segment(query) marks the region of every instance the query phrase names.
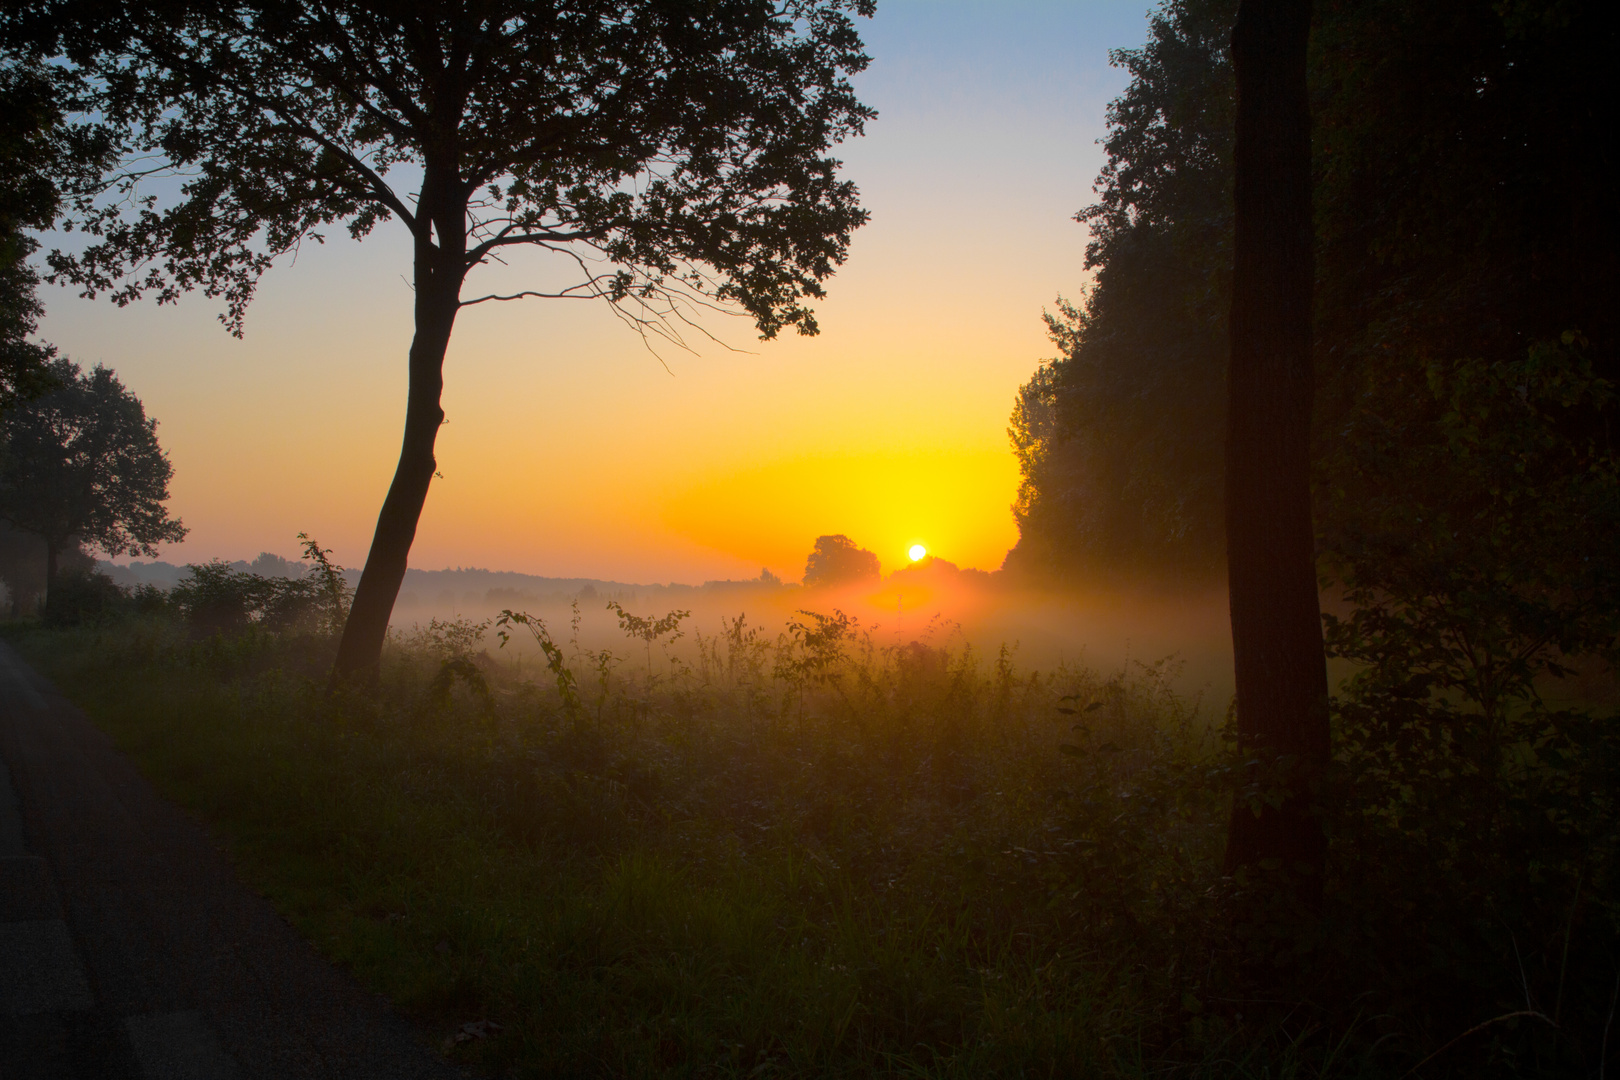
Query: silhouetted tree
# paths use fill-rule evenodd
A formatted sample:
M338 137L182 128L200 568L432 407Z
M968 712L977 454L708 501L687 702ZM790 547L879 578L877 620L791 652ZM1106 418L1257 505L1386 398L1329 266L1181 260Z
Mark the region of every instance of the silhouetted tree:
M222 321L238 335L258 278L276 259L335 223L359 239L385 219L400 220L414 239L415 334L403 446L336 660L335 679L375 674L387 625L434 469L445 350L461 307L523 297L601 297L637 330L676 340L698 306L746 311L766 338L789 326L815 333L807 299L818 297L865 215L827 148L859 132L872 113L858 102L846 78L868 62L850 16L871 14L873 0L731 0L703 5L604 0L540 3L500 0L383 5L267 0L252 3L89 6L62 0L12 4L0 30L48 55L64 54L99 92L91 105L128 133L126 164L106 176L106 198L76 200L70 220L95 240L80 253L52 252L53 277L124 304L151 290L162 303L193 287L226 301ZM462 297L468 272L523 247L556 253L574 281ZM143 201L131 193L160 165L183 177L177 201Z
M87 376L66 358L56 358L47 367L54 388L32 400L17 404L0 418L0 517L19 529L45 540L47 597L57 577L59 555L74 538L109 555L132 554L157 555L157 543L180 541L188 531L165 508L172 468L156 437L156 421L146 417L142 403L106 368L98 365Z
M881 572L878 557L872 552L857 545L844 534L819 536L808 558L802 584L809 586L824 586L848 584L878 578Z
M1236 82L1234 259L1228 376L1225 505L1238 742L1249 760L1246 791L1233 808L1226 857L1229 869L1274 862L1301 879L1307 899L1320 892L1325 837L1311 801L1330 754L1328 698L1311 508L1313 221L1311 211L1311 134L1306 72L1311 0L1242 0L1231 40Z
M1094 185L1100 199L1075 217L1092 229L1084 264L1097 275L1080 304L1062 302L1046 319L1059 352L1021 390L1008 428L1023 476L1014 510L1021 538L1007 560L1007 569L1046 579L1095 581L1123 575L1191 579L1217 577L1223 554L1221 443L1231 265L1232 71L1227 52L1236 0L1175 0L1153 15L1144 47L1111 52L1111 62L1131 74L1131 84L1108 108L1107 163Z
M1314 471L1318 566L1346 610L1327 622L1329 652L1355 665L1332 702L1334 767L1322 802L1331 845L1326 911L1342 931L1311 972L1312 992L1337 978L1349 995L1401 987L1399 1012L1434 1030L1466 1030L1503 1001L1561 994L1567 1011L1580 984L1597 1006L1560 1024L1598 1056L1613 983L1612 923L1570 918L1572 897L1615 896L1615 729L1606 691L1620 625L1620 469L1614 442L1620 357L1620 204L1611 196L1617 130L1612 58L1620 7L1595 0L1534 0L1504 6L1480 0L1317 0L1310 58L1316 237ZM1144 486L1094 467L1097 461L1158 461L1168 431L1204 463L1222 458L1216 400L1182 429L1164 421L1225 373L1224 318L1206 318L1231 303L1231 207L1216 221L1195 186L1230 192L1232 161L1207 154L1233 106L1233 78L1218 20L1229 27L1236 0L1167 0L1146 48L1129 54L1133 85L1113 110L1101 204L1125 211L1092 221L1104 260L1080 310L1057 317L1063 356L1041 368L1021 396L1032 432L1020 553L1046 574L1112 568L1095 523L1144 521L1158 492L1198 490L1180 467ZM1289 790L1258 770L1243 792L1250 813ZM1201 370L1171 378L1195 353Z

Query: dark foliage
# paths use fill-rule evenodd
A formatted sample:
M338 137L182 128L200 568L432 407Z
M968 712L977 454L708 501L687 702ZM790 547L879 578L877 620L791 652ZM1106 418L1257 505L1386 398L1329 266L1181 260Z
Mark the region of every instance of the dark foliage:
M1355 671L1333 703L1335 759L1320 802L1331 844L1325 906L1316 921L1244 915L1239 938L1266 959L1268 994L1300 1017L1367 1016L1369 1038L1440 1052L1423 1075L1596 1075L1601 1069L1620 957L1620 882L1615 878L1617 750L1610 684L1620 613L1620 484L1612 439L1617 352L1617 209L1610 193L1619 106L1612 71L1618 13L1610 4L1427 0L1421 3L1319 2L1312 49L1317 259L1315 493L1319 556L1337 615L1327 620L1328 649ZM1152 486L1128 483L1131 464L1159 461L1166 429L1186 436L1191 458L1214 462L1223 452L1211 386L1224 380L1221 325L1185 323L1166 299L1128 306L1169 280L1208 283L1176 293L1224 310L1227 226L1207 216L1173 217L1185 184L1229 202L1229 162L1216 139L1231 98L1222 9L1187 1L1166 5L1145 51L1122 56L1136 80L1115 108L1092 255L1100 274L1083 307L1062 309L1052 326L1063 353L1023 389L1011 434L1024 466L1020 545L1008 565L1069 579L1140 570L1180 572L1163 547L1119 541L1153 512ZM1201 472L1170 463L1154 476L1185 494L1199 490ZM1158 334L1160 345L1103 362L1116 342ZM1125 240L1158 241L1163 262L1147 264ZM1274 797L1266 782L1244 782L1238 801ZM1230 895L1240 911L1259 894L1239 880ZM1220 499L1202 502L1205 523L1219 521Z
M51 627L70 627L109 621L129 608L132 597L106 575L97 571L75 569L60 573L49 593L41 615L42 624Z
M744 306L767 336L790 324L812 333L815 321L798 300L815 296L846 250L850 231L864 220L851 184L835 180L835 161L820 156L830 143L859 132L871 112L857 103L843 75L866 64L847 11L870 14L864 2L730 3L702 9L635 4L433 4L390 10L307 3L86 5L45 1L17 4L1 28L12 45L67 57L98 95L78 102L126 128L125 161L72 203L69 222L96 240L83 254L52 253L53 275L124 303L153 291L164 302L193 287L226 301L225 323L238 334L258 278L278 258L333 224L359 238L388 218L400 219L424 244L444 244L455 278L513 245L584 249L622 268L591 273L569 293L601 296L632 309L683 290ZM392 167L423 162L452 187L415 206L386 182ZM179 202L96 197L133 191L155 168L188 172ZM435 218L449 211L450 236L468 235L465 252L432 233Z
M1576 332L1597 377L1616 376L1616 295L1620 295L1620 214L1609 196L1620 100L1608 60L1617 42L1615 8L1599 3L1493 5L1479 0L1428 0L1422 4L1346 0L1318 5L1311 64L1316 171L1318 458L1331 470L1362 427L1402 417L1403 437L1421 441L1443 411L1426 386L1429 363L1468 359L1514 364ZM1021 391L1010 431L1025 479L1016 505L1022 536L1008 567L1072 580L1144 569L1160 574L1221 563L1222 394L1230 272L1231 74L1225 51L1235 4L1187 0L1163 6L1145 48L1115 54L1134 80L1110 111L1109 163L1098 180L1100 202L1079 215L1094 228L1087 261L1099 274L1083 305L1062 305L1050 321L1060 352ZM1594 434L1607 429L1591 410L1572 410L1564 422ZM1319 505L1329 548L1340 525ZM1336 482L1319 469L1319 492Z
M0 409L20 398L33 397L54 384L48 365L55 349L30 339L43 312L37 296L38 274L27 260L39 247L32 233L53 226L65 195L78 190L108 161L109 139L96 124L67 124L65 114L74 102L74 80L62 69L13 53L0 52Z
M25 230L43 228L53 220L59 199L40 158L49 158L48 136L58 119L52 106L48 77L40 66L13 62L0 63L0 408L19 397L31 397L50 385L47 363L54 353L49 347L29 340L36 330L43 310L37 296L38 275L27 261L38 244Z
M1061 301L1047 322L1060 354L1022 388L1009 430L1024 476L1014 509L1021 536L1006 565L1034 576L1073 581L1140 572L1177 578L1213 576L1222 557L1221 501L1227 316L1230 304L1232 196L1232 72L1225 51L1235 5L1231 0L1192 0L1165 6L1152 20L1149 42L1139 50L1116 50L1111 59L1132 74L1132 85L1109 108L1108 164L1096 183L1100 201L1076 216L1093 230L1085 266L1098 270L1094 285L1080 306Z
M1327 560L1354 611L1346 618L1328 617L1331 652L1369 667L1371 677L1416 697L1436 692L1468 702L1489 741L1500 741L1489 731L1538 701L1538 688L1609 652L1620 632L1620 458L1607 440L1569 420L1613 413L1613 385L1595 376L1582 341L1571 334L1561 343L1539 346L1517 362L1460 361L1432 364L1404 410L1360 415L1330 466L1333 483L1322 495L1333 530Z
M55 629L78 627L106 627L133 616L163 616L169 609L168 595L153 585L141 585L132 589L118 585L110 576L94 568L94 561L81 556L62 569L40 612L41 625Z
M41 537L46 545L48 583L55 575L58 555L74 538L109 555L134 554L157 555L157 543L180 541L187 531L179 521L170 519L165 505L172 468L156 439L156 421L146 417L141 401L121 384L112 370L99 365L87 375L65 357L50 361L47 371L56 387L38 398L13 407L0 417L0 516L18 529Z
M1610 62L1620 41L1620 11L1601 0L1523 0L1503 4L1469 0L1325 0L1320 6L1313 60L1318 198L1320 367L1325 377L1322 405L1331 434L1335 412L1362 408L1369 375L1422 369L1426 362L1476 357L1492 362L1521 362L1532 348L1574 330L1585 336L1597 375L1614 378L1620 314L1620 211L1613 198L1613 168L1620 145L1620 91ZM1407 395L1399 386L1376 409Z
M188 567L188 574L170 592L169 601L196 634L237 634L253 626L273 633L314 633L331 634L340 633L352 593L339 568L329 561L329 553L301 534L311 568L303 577L269 576L237 570L220 560Z

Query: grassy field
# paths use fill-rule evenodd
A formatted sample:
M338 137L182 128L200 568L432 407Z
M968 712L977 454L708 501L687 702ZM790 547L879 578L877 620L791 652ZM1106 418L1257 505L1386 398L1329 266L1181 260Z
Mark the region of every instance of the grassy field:
M320 950L399 1005L449 1057L479 1071L518 1076L1310 1076L1375 1074L1354 1026L1249 1001L1216 977L1223 940L1212 916L1229 795L1218 783L1220 709L1199 708L1170 691L1167 669L1018 671L1009 659L930 641L885 648L839 618L806 618L795 632L770 641L737 622L675 659L637 644L625 660L560 644L549 668L537 649L515 656L463 623L392 642L377 696L337 701L323 689L330 644L318 636L193 638L169 618L135 618L104 628L52 632L15 623L5 635L118 741L159 788L216 828L242 871Z

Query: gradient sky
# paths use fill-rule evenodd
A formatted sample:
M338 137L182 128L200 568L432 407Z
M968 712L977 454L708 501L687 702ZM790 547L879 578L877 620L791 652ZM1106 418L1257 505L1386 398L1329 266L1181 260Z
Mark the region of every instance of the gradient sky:
M838 150L872 214L818 309L821 335L760 343L746 320L715 319L709 327L737 352L706 342L695 355L663 348L663 364L601 304L547 301L473 307L460 315L447 360L439 465L410 561L417 567L471 566L638 582L756 576L762 567L795 581L816 535L842 531L896 568L914 541L961 565L995 569L1017 537L1009 509L1018 480L1005 429L1017 388L1051 350L1040 316L1056 296L1080 293L1086 230L1072 221L1101 165L1105 107L1126 82L1107 62L1108 49L1139 45L1147 33L1145 2L880 0L877 18L861 24L873 65L856 80L862 99L881 113L864 137ZM411 324L408 239L402 226L388 222L366 241L310 245L264 279L241 342L227 336L206 299L119 308L47 288L43 336L81 364L106 363L144 400L175 466L171 507L192 533L162 554L172 562L296 553L295 533L309 530L346 565L361 565L398 452Z

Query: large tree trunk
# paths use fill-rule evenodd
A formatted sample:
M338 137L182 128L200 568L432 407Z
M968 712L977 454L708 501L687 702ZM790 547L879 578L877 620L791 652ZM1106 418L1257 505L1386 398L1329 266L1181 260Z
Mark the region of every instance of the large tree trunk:
M390 616L406 572L409 553L436 465L433 446L444 417L441 405L443 363L459 305L461 283L464 276L465 203L450 193L454 178L437 179L431 171L424 181L420 205L424 223L430 220L440 242L435 246L422 225L416 240L415 273L415 334L409 356L409 389L405 427L399 463L379 517L368 557L344 628L332 674L332 684L371 684L376 680Z
M1238 739L1248 765L1246 796L1239 798L1230 823L1226 860L1229 871L1245 867L1279 868L1298 878L1304 898L1319 897L1325 838L1311 804L1330 755L1327 692L1309 491L1309 449L1313 387L1311 360L1313 272L1309 113L1305 72L1311 0L1241 0L1232 40L1237 89L1235 160L1235 270L1231 316L1226 496L1230 605L1235 661Z
M46 557L45 591L39 607L42 615L48 607L51 593L55 587L59 572L59 554L63 543L45 537Z

